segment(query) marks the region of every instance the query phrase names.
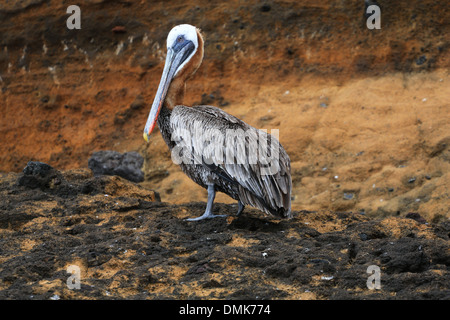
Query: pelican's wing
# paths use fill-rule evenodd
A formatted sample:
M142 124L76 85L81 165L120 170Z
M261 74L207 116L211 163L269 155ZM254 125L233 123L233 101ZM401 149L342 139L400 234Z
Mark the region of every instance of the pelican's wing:
M177 106L172 111L170 123L178 147L183 149L183 161L199 164L204 166L221 178L235 185L239 191L239 198L243 204L254 206L268 213L284 217L291 217L291 190L292 186L290 170L290 160L288 155L275 137L261 130L256 129L235 117L215 107L207 106L199 106L193 107Z

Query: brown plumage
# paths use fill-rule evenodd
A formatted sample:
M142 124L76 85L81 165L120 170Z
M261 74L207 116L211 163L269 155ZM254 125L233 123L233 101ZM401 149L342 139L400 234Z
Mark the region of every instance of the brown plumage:
M203 59L203 37L198 29L189 25L180 25L171 30L168 37L168 55L158 91L144 131L144 137L147 141L155 122L157 122L165 142L172 151L172 159L178 163L185 174L195 182L208 190L208 201L205 214L198 218L187 220L197 220L213 217L212 207L216 191L222 191L239 202L238 215L246 204L258 208L266 213L283 218L291 218L291 191L292 187L289 156L276 138L265 132L257 129L218 108L211 106L198 106L190 107L182 105L185 91L185 83L197 70Z

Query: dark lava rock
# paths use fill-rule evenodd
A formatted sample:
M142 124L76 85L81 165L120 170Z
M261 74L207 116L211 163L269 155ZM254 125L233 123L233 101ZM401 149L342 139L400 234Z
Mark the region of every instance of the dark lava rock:
M291 220L272 219L256 209L248 208L236 218L236 204L215 203L214 210L216 214L227 214L227 218L209 219L192 223L184 218L202 215L206 203L198 202L176 205L156 201L152 191L118 176L93 176L88 168L59 172L44 163L28 164L24 174L10 173L0 177L0 299L30 299L47 300L57 295L63 300L76 299L297 299L449 299L450 276L450 223L446 221L422 224L405 217L390 217L375 219L356 213L345 213L294 211ZM73 290L67 287L67 267L72 265L79 267L81 272L81 290ZM45 187L33 189L16 183L20 176L25 186L34 185L30 177L35 177L41 187L50 177L60 175L65 179L53 189ZM368 287L370 266L379 267L381 288L373 290ZM70 186L69 193L61 193L64 185Z
M260 9L262 13L263 12L269 12L271 10L271 6L269 4L265 4L263 5L262 5Z
M114 151L106 150L108 151L102 151L94 152L88 161L88 165L95 175L117 175L134 182L142 182L144 179L144 174L141 170L144 161L142 156L136 152L131 152L121 153Z
M47 164L40 162L34 161L30 161L27 165L23 170L23 173L18 180L18 184L21 186L25 186L33 189L38 188L43 189L52 188L59 185L63 183L64 179L59 171L55 170L54 168Z
M409 179L408 182L409 183L413 183L417 180L415 179L417 178L413 177Z
M407 216L404 217L412 219L418 222L423 224L427 223L426 219L423 218L419 213L411 212L405 215Z
M424 56L421 56L416 60L416 64L419 65L420 65L424 64L427 60L426 56L422 55Z
M410 238L402 238L395 242L386 244L382 249L383 253L381 257L381 262L385 265L387 273L415 272L416 273L427 270L431 262L431 260L425 252L423 246L420 241Z

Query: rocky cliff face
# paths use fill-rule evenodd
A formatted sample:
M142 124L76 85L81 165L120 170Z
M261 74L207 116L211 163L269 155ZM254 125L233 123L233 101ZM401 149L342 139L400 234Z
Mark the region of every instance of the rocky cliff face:
M0 78L2 107L0 111L1 142L0 147L0 170L20 172L30 160L42 161L61 169L86 167L91 154L98 150L139 151L145 158L146 185L160 192L163 201L178 203L204 199L204 191L189 181L171 161L167 148L156 130L148 146L142 139L142 131L161 74L165 53L165 39L170 28L179 23L191 23L201 28L206 38L204 63L187 86L186 104L209 104L217 106L259 128L280 130L280 140L291 156L294 185L293 202L295 209L318 210L322 209L362 211L376 215L419 213L429 218L445 216L448 210L449 132L447 119L450 92L448 69L450 62L448 35L450 15L445 1L382 1L381 30L366 29L362 1L336 1L250 2L228 1L224 3L196 2L78 1L81 11L81 30L69 30L66 26L68 5L59 1L0 1ZM224 194L218 201L231 202Z
M65 297L82 297L80 293L59 288L65 266L78 261L90 286L103 282L91 296L142 297L136 287L160 297L251 297L250 292L229 268L234 266L242 279L247 276L256 281L262 270L270 273L258 297L299 298L326 298L370 295L358 281L352 267L365 268L373 261L394 278L391 285L411 277L410 287L383 287L387 290L372 297L384 297L418 288L413 297L443 297L441 278L448 275L448 232L450 176L450 130L448 124L450 89L449 10L446 1L381 1L381 30L366 29L363 0L258 2L121 1L85 0L76 1L81 10L81 30L69 30L66 25L68 3L52 0L0 1L0 111L1 231L7 244L0 250L4 281L0 290L3 297L24 297L23 293L46 299L50 291ZM191 225L181 220L201 213L207 193L187 178L171 160L170 152L156 129L148 145L142 140L142 132L163 68L167 32L175 25L188 22L201 28L205 36L205 57L202 66L188 83L185 104L208 104L217 106L256 127L269 130L279 129L279 138L292 160L294 221L276 223L249 209L249 216ZM95 151L139 152L144 158L144 181L136 185L119 178L91 176L87 162ZM28 161L42 161L55 169L48 181L23 178ZM15 270L31 255L43 265L23 278ZM234 201L225 195L217 195L218 212L234 214ZM71 257L51 238L56 234L63 238L70 234ZM316 249L339 238L339 253ZM283 246L295 247L300 256L291 261ZM276 253L271 260L258 258L270 246ZM410 251L410 262L398 262L403 248ZM159 269L155 261L169 257L167 268ZM136 248L143 243L153 246L144 255ZM234 263L223 258L231 252L239 253ZM310 296L293 289L305 283ZM426 275L428 288L418 285L420 275ZM205 292L201 294L188 291L200 284ZM328 269L331 282L319 278ZM333 296L332 287L343 289L339 296ZM115 240L124 242L108 250ZM96 250L96 236L103 245ZM243 257L253 251L254 260ZM184 234L193 244L181 241ZM132 263L129 273L121 271ZM162 203L153 201L158 193ZM181 258L182 264L169 264Z

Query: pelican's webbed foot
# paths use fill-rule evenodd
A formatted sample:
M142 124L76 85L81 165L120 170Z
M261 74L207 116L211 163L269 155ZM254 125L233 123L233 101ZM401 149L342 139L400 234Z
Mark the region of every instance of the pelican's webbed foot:
M215 215L211 213L205 212L203 215L195 218L189 218L184 220L189 221L199 221L204 219L220 217L225 217L228 215Z
M208 185L208 200L205 212L202 216L194 218L189 218L184 220L189 221L197 221L210 218L222 217L226 217L226 215L214 215L212 211L213 209L213 204L215 197L215 191L214 186L215 185L212 184Z

